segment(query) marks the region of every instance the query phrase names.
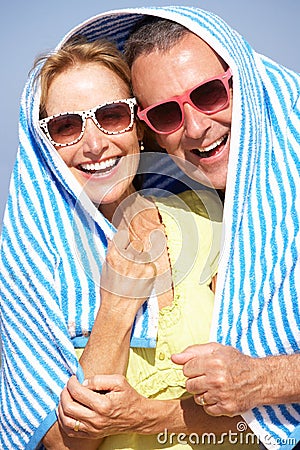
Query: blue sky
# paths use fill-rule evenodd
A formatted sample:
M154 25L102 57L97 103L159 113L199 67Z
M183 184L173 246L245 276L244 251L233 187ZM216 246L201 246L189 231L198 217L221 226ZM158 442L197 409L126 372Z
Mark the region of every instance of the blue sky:
M9 181L18 145L18 119L19 99L29 71L36 56L54 47L71 28L86 19L103 11L127 7L133 7L163 5L187 5L197 6L217 13L245 37L257 51L264 54L294 70L300 72L300 53L299 49L300 35L299 19L300 15L300 0L176 0L170 1L158 0L111 0L107 2L100 0L50 0L46 1L36 0L12 0L1 3L0 12L1 62L0 81L1 79L0 140L0 229L8 193Z

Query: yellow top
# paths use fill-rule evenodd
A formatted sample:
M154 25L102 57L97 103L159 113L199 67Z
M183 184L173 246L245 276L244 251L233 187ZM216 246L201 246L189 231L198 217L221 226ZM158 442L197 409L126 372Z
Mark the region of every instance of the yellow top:
M172 305L160 309L157 342L156 348L131 348L128 367L126 377L131 385L142 395L150 398L167 399L178 398L185 394L185 378L183 374L182 367L172 363L171 354L180 352L191 344L208 342L213 308L214 296L209 286L212 276L216 273L219 251L219 246L215 246L216 250L212 254L212 245L213 229L212 224L203 214L203 208L196 194L190 190L178 196L173 196L155 200L167 237L169 257L172 269L174 296ZM213 223L220 235L221 223ZM210 267L209 274L205 270L208 264ZM201 274L204 279L200 284ZM219 236L214 237L219 240Z
M198 194L189 190L179 196L174 196L155 200L164 227L168 242L168 249L172 270L174 297L172 305L160 309L157 342L156 348L131 348L126 379L143 396L155 399L175 399L187 395L185 388L185 379L181 366L173 364L170 358L171 354L184 350L188 345L208 342L213 308L214 296L209 287L212 277L216 272L220 245L221 223L221 208L216 199L209 193L199 193L207 211L199 200ZM154 435L123 434L105 438L99 450L121 450L190 449L210 449L221 438L211 435L199 435L193 434L189 436L177 435L172 434L162 429L160 434ZM221 449L237 448L237 444L233 446L222 444ZM239 444L238 449L244 449L243 445Z

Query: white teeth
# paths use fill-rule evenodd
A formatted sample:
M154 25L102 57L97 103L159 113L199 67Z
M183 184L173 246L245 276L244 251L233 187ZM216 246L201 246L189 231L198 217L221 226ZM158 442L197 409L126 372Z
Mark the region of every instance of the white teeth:
M104 161L99 162L95 163L91 163L81 164L82 169L88 171L102 171L112 167L116 164L117 158L111 158Z
M212 150L218 146L223 142L226 137L227 136L223 136L223 137L211 144L210 146L206 147L201 147L197 149L201 152L208 152Z

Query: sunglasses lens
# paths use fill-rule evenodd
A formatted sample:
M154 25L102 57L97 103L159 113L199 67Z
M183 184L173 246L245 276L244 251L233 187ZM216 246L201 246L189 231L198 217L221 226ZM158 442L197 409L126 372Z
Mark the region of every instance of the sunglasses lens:
M166 102L156 106L151 109L147 111L147 119L151 124L158 132L167 133L174 131L180 124L182 120L182 114L181 109L178 103L174 101L169 101L171 102Z
M221 109L227 103L228 99L226 88L220 80L212 80L200 86L192 91L190 95L190 98L195 107L203 112L207 112L212 113L217 111Z
M95 115L98 122L101 127L108 132L120 132L124 130L130 126L131 122L131 111L129 105L121 102L108 105L101 107L96 111Z
M56 117L49 121L48 126L48 131L53 141L59 144L67 144L75 140L80 136L82 129L82 120L80 115L76 114L66 114Z

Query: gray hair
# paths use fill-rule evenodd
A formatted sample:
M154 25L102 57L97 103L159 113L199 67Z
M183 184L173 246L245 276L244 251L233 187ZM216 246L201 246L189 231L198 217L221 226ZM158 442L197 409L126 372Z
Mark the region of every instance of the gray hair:
M130 67L140 54L148 54L155 50L166 51L171 48L187 34L191 32L182 25L167 19L152 16L148 16L137 23L125 44L124 51L125 58Z

